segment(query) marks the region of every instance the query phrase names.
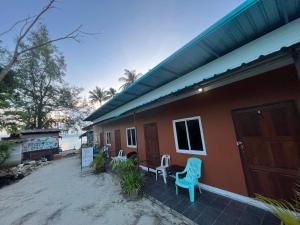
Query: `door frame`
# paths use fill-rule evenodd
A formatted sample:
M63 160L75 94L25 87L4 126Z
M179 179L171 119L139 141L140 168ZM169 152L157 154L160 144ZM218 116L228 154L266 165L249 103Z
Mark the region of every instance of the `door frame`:
M121 134L121 130L119 129L115 129L114 132L114 144L115 156L117 156L119 151L120 150L122 149ZM116 133L118 133L119 137L119 139L120 149L117 149L117 137Z
M156 134L157 140L158 149L159 161L161 157L160 148L159 141L158 128L158 127L156 122L149 122L151 123L147 123L143 124L143 128L145 145L145 151L146 163L148 164L147 154L146 140L146 136L145 127L148 125L155 125L156 130ZM147 164L148 169L149 167ZM160 165L160 160L159 163Z
M248 165L247 161L243 152L243 147L242 145L238 145L238 142L240 138L238 135L237 128L234 118L234 113L238 111L245 111L249 110L250 111L256 108L266 107L274 105L289 103L291 103L294 107L295 111L298 115L300 118L300 115L297 103L294 99L287 99L289 100L285 100L268 103L245 107L235 109L231 110L231 117L233 122L236 140L237 146L239 153L240 158L243 169L248 196L249 196L253 197L254 195L252 180L249 172Z

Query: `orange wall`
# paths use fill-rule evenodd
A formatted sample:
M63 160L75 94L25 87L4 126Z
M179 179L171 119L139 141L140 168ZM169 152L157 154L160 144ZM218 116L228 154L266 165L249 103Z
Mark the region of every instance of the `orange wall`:
M132 116L125 118L106 124L99 125L93 129L108 130L112 132L112 144L111 148L114 152L114 129L121 129L121 142L123 150L127 153L136 149L126 147L126 127L131 127L136 126L137 130L138 149L140 160L145 160L145 151L143 125L147 123L155 122L157 124L159 140L160 154L171 154L171 164L185 165L187 158L192 157L200 157L203 161L201 182L219 188L243 195L247 195L247 191L239 151L236 145L236 138L231 113L233 109L248 107L270 103L275 103L279 101L294 99L299 106L300 100L300 83L297 78L294 66L289 66L232 84L227 86L203 93L175 102L171 103L137 114L136 113L135 124ZM188 154L176 153L173 131L172 120L196 116L201 116L207 155L201 156Z

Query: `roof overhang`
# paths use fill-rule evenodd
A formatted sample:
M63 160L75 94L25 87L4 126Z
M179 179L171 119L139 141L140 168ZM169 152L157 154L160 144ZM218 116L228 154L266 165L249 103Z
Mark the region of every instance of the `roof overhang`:
M252 62L242 65L234 69L215 76L211 78L184 88L165 96L132 109L125 112L118 116L109 118L101 121L95 122L92 126L104 124L136 114L173 102L205 92L224 86L231 84L235 82L255 76L289 65L294 64L294 54L300 54L300 44L296 44L288 48L283 48L278 51L268 55L260 57ZM201 87L201 92L198 91Z
M267 55L278 50L283 47L287 47L299 41L299 29L300 5L299 0L279 1L259 0L247 0L223 18L151 70L123 91L102 106L85 119L94 122L117 116L128 110L128 107L135 108L139 104L144 104L183 88L184 86L189 86L193 83L199 82L203 79L208 79L229 69L233 69L239 66L243 63L251 62L261 55ZM196 72L198 77L190 79ZM287 35L288 31L292 33L292 38ZM161 91L163 87L166 91ZM278 35L284 35L279 38ZM172 90L169 87L173 85ZM246 52L247 48L250 53ZM240 55L242 51L244 55ZM213 64L215 68L211 66Z

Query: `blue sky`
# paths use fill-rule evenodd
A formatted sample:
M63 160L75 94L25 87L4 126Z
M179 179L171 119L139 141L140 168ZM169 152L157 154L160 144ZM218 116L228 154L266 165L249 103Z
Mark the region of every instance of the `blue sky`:
M84 95L96 86L107 88L111 87L118 88L120 84L117 79L123 74L124 69L135 69L139 72L145 73L222 17L244 1L241 0L117 0L60 0L55 4L58 8L50 11L44 16L41 22L48 26L51 37L57 37L70 31L80 24L84 25L83 30L90 32L102 32L97 38L91 37L85 37L80 44L69 40L57 43L59 50L64 54L67 65L67 71L66 80L73 85L79 86L85 89ZM46 0L1 0L0 31L6 30L12 23L29 15L34 15L46 4ZM4 45L11 49L17 30L2 38Z

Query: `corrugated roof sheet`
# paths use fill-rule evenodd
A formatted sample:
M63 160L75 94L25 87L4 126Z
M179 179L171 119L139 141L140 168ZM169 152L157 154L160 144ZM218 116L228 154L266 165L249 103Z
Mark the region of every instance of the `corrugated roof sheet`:
M256 39L261 36L278 28L300 17L300 0L247 0L242 4L180 49L155 67L123 91L119 93L109 101L85 119L91 121L141 96L194 70Z

